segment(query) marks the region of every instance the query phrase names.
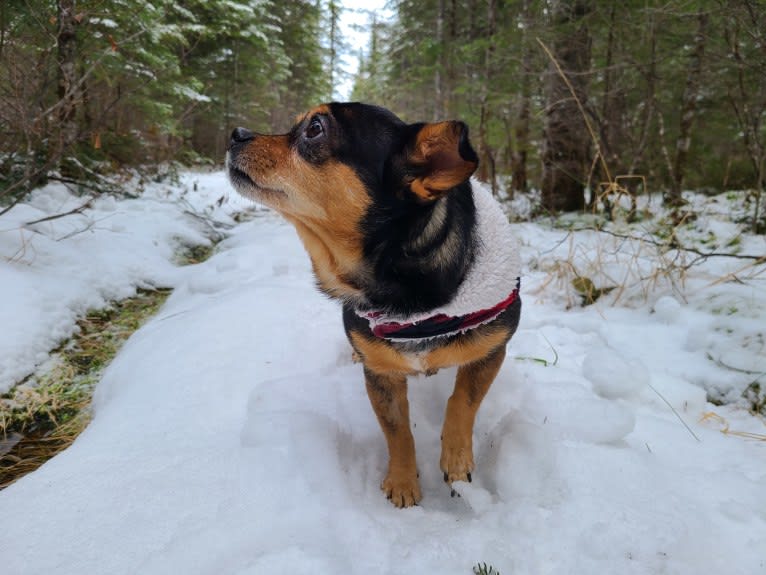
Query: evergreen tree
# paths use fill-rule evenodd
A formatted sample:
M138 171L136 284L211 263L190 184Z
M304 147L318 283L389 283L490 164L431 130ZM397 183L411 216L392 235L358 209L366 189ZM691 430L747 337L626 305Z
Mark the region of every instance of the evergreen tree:
M753 226L762 225L762 200L766 168L765 4L748 0L690 3L686 0L629 0L620 3L578 0L392 0L393 22L370 17L370 44L363 50L352 98L383 104L408 121L460 118L472 126L472 138L481 156L480 176L519 191L542 186L545 206L556 209L582 206L582 190L589 187L594 204L603 185L625 176L645 177L653 189L664 190L677 199L684 188L745 188L753 190ZM331 97L344 72L348 45L338 30L342 7L337 0L134 0L26 0L0 3L0 202L7 202L50 177L80 180L120 165L147 165L170 160L222 160L231 128L240 125L263 131L284 131L298 112ZM558 76L537 38L551 48L584 109L574 109L571 90L551 85ZM589 57L572 60L570 49L586 24ZM572 127L587 118L593 130L585 137ZM576 18L561 18L568 6L588 13ZM571 204L551 200L555 197L576 197Z
M321 7L311 0L290 2L233 0L60 0L56 1L31 0L0 4L0 128L5 136L0 142L0 200L23 192L53 175L74 178L89 178L110 166L152 164L168 160L209 158L220 162L232 128L241 124L262 130L283 129L295 113L325 98L332 89L325 69Z

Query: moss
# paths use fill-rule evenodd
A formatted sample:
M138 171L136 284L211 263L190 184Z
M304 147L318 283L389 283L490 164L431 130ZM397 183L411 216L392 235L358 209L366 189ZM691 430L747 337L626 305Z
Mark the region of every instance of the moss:
M762 416L766 416L766 386L762 386L758 380L766 375L766 374L761 374L758 379L750 383L743 393L742 396L749 404L750 411L754 414L758 414Z
M582 307L595 303L602 295L604 295L609 293L616 288L613 286L609 286L601 288L597 288L591 279L586 277L578 276L571 281L572 285L582 298Z
M185 245L176 255L175 261L180 265L191 265L203 262L209 258L214 252L217 242L211 242L210 244L200 245Z

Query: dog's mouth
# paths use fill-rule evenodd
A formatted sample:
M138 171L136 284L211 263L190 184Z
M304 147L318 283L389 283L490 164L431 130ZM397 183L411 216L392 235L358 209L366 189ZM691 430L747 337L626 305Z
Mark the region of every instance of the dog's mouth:
M287 195L284 191L259 184L252 179L246 172L234 165L229 161L227 161L229 177L232 184L241 195L268 203L270 201L278 201L286 199Z

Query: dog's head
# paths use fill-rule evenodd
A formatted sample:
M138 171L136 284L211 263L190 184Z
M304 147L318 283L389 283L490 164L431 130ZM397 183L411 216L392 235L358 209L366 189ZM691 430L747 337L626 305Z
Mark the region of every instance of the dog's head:
M404 215L409 211L427 210L452 190L464 184L477 167L477 157L469 142L466 124L455 121L407 124L386 109L359 103L331 103L316 107L300 117L288 133L280 135L260 135L239 127L233 131L227 155L227 166L232 183L240 193L273 208L294 224L311 257L315 273L322 289L332 296L353 299L360 297L361 286L370 272L366 256L371 214Z

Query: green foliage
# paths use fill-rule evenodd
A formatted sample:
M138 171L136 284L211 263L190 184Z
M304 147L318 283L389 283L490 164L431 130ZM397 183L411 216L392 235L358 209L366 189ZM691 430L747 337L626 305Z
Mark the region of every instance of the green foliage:
M500 575L500 572L495 570L493 566L489 565L489 566L485 563L477 563L473 568L473 573L476 575Z
M322 36L322 18L319 4L313 2L299 1L286 3L276 3L273 8L273 14L281 23L279 42L283 48L286 60L286 68L284 78L272 78L271 88L277 99L276 106L271 115L271 129L284 132L291 126L296 115L321 102L328 100L332 89L328 67L330 63L325 60L325 51L318 41Z
M0 1L0 203L6 203L64 165L102 170L188 158L221 161L231 129L240 125L263 131L284 131L298 112L331 97L343 75L349 47L339 32L339 19L346 6L335 0L135 0L77 0L76 5L76 73L81 91L74 108L79 131L75 142L56 158L61 109L58 6L65 0ZM588 145L594 162L583 183L593 190L621 175L646 176L649 189L663 191L676 181L674 160L684 143L681 126L690 67L697 45L704 47L683 185L686 189L752 189L751 229L763 230L766 175L766 31L766 5L748 0L708 3L630 0L620 3L594 2L578 24L587 27L590 52L583 109L593 126ZM550 46L570 35L572 23L556 18L548 0L392 0L393 21L370 14L370 43L363 51L351 98L386 105L408 122L461 118L472 127L472 140L481 158L479 175L487 180L510 174L509 186L522 191L540 186L545 118L554 103L546 101L553 68L540 43ZM707 16L706 34L700 43L697 38L699 15Z
M65 163L75 166L110 166L152 164L184 157L222 159L231 130L239 124L262 130L283 129L295 113L325 98L330 91L322 40L324 34L321 4L311 0L278 1L214 0L78 0L75 4L74 63L77 91L72 110L78 127L75 143L67 144L62 156L55 156L63 97L58 87L61 66L59 8L64 1L29 0L25 2L3 2L0 6L0 132L0 204L4 189L28 190Z
M766 40L766 6L746 0L718 3L698 3L633 0L620 3L594 2L582 24L588 28L590 47L587 95L582 104L594 128L595 139L590 138L591 156L600 153L584 183L592 189L621 175L646 176L650 190L666 190L674 181L674 159L683 144L680 124L690 66L697 41L699 13L708 16L700 76L690 137L689 160L682 176L685 189L753 189L758 201L753 203L753 227L763 218L763 188L766 181L766 64L762 53ZM458 0L454 2L398 0L391 3L395 18L390 22L371 21L371 40L355 83L353 97L385 104L409 121L428 121L458 117L471 124L473 143L486 151L481 161L492 160L500 174L511 174L519 162L524 162L533 187L539 186L539 158L542 146L543 123L550 106L543 95L552 69L537 39L552 47L556 37L567 36L569 23L553 21L550 2L542 0Z

